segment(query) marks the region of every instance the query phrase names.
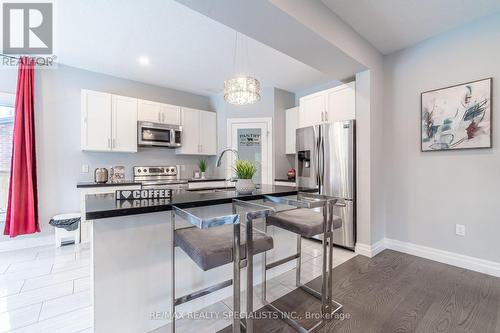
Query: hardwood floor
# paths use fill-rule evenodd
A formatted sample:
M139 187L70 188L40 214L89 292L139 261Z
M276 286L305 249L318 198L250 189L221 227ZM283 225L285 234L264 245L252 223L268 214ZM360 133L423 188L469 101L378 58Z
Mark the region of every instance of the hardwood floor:
M500 278L494 277L390 250L386 250L372 259L361 256L354 257L333 270L334 283L333 298L344 305L344 315L349 317L342 320L336 319L329 322L320 332L368 333L397 333L416 332L421 333L436 332L463 333L468 332L481 333L500 332ZM302 290L295 290L273 303L286 311L295 311L301 316L307 311L318 312L320 303ZM282 320L260 319L255 321L255 332L296 332ZM319 277L308 284L320 291L320 282ZM311 327L311 321L301 320L307 327ZM267 307L258 312L270 311ZM230 332L230 327L220 332Z

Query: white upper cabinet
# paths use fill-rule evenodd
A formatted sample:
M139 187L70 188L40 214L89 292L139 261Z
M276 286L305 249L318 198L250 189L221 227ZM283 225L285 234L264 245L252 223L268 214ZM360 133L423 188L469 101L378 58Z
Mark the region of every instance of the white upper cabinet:
M320 92L300 98L299 121L299 127L306 127L316 125L324 122L325 113L326 109L326 97L324 93Z
M349 82L351 83L345 84L300 98L299 121L298 128L306 127L328 122L355 119L355 82Z
M164 104L162 104L161 107L162 117L161 115L162 121L162 123L174 125L181 125L181 109L179 106Z
M327 90L327 118L326 120L330 122L334 121L338 121L355 119L355 83L351 82L329 90Z
M82 107L81 112L82 118L81 149L89 151L130 152L137 152L137 99L88 90L82 90Z
M138 100L138 121L144 121L157 123L161 123L161 114L162 114L161 110L162 108L160 103L144 100Z
M143 100L139 100L139 109L138 120L143 121L175 125L180 125L181 121L180 111L180 107L178 106L160 103L151 101Z
M285 137L286 135L285 142L286 145L285 150L285 154L296 154L296 129L298 128L299 118L299 107L296 107L285 110L285 120L286 130Z
M174 125L182 125L182 146L176 150L177 154L196 155L217 155L217 116L216 112L211 112L144 100L101 92L86 90L81 90L81 149L87 151L116 152L137 152L137 121L144 121Z
M111 146L112 117L111 115L112 111L111 104L112 101L111 94L86 90L82 90L81 99L81 118L82 122L81 127L81 150L98 151L111 151Z
M182 136L182 144L181 148L176 149L178 154L184 154L195 155L200 153L200 119L199 110L187 108L181 108Z
M207 155L217 155L217 119L217 114L214 112L200 111L200 125L201 123L200 132L200 150L202 154Z
M181 108L182 140L182 146L176 150L177 154L194 155L217 155L217 123L217 117L216 113L188 108Z
M112 95L112 151L123 152L137 152L137 123L138 101L137 99L123 96Z

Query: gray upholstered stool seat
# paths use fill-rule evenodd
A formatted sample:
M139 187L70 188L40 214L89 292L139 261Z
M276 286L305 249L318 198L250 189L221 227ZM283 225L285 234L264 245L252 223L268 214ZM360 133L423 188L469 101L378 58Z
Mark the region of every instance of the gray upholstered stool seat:
M311 237L323 233L323 214L310 209L301 208L299 209L289 210L276 213L274 215L267 217L267 223L300 235L306 237ZM340 217L333 216L332 224L334 229L339 228L342 222Z
M179 229L175 231L175 242L183 251L205 271L232 262L233 236L233 225L225 225L220 227L205 229L194 227ZM253 253L256 254L273 249L273 238L253 230ZM246 258L246 228L241 224L241 230L240 259Z

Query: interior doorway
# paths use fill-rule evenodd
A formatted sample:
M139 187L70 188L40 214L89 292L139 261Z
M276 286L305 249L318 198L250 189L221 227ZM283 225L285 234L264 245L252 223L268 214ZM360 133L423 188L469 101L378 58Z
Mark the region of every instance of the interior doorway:
M253 161L257 166L257 172L253 178L254 184L273 184L273 151L272 118L232 118L227 120L227 146L238 150L238 154L240 159ZM234 173L233 169L236 158L235 154L229 154L228 160L227 177L234 177Z

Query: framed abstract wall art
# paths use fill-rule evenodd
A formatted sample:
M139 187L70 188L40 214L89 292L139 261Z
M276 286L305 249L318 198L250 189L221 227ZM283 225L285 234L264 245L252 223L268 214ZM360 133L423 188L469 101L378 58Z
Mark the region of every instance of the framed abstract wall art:
M472 82L421 93L421 148L422 152L433 151L485 148L492 148L492 78Z

